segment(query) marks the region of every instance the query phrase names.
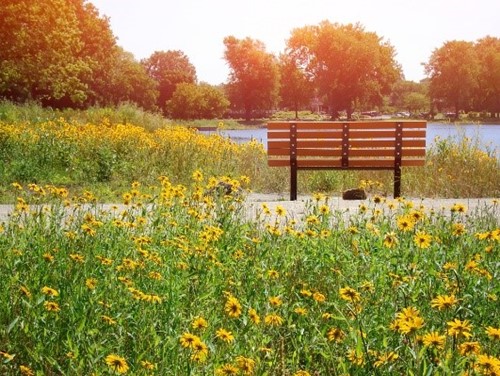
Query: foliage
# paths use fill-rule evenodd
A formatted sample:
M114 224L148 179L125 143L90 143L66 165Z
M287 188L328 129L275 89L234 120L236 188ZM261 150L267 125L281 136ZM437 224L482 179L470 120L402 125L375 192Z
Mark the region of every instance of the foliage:
M102 94L100 103L116 106L124 102L132 102L147 110L155 110L157 105L158 95L157 82L152 79L147 73L144 66L137 61L132 54L117 47L114 60L107 79L104 85L106 91Z
M157 103L158 107L166 113L166 109L167 101L171 99L175 91L177 85L181 83L195 83L197 80L195 67L189 62L189 58L181 51L177 50L170 50L168 51L156 51L148 58L141 61L150 77L157 83L159 94Z
M280 55L280 90L281 108L286 107L296 112L294 117L298 118L300 109L309 107L313 96L313 86L311 80L304 71L300 69L292 54L285 54Z
M345 110L349 119L358 104L369 105L381 105L384 94L390 93L391 87L401 76L401 69L394 59L395 50L388 42L384 42L374 32L366 32L361 25L347 25L333 24L327 21L323 21L317 26L307 26L293 30L287 42L287 48L295 57L302 68L312 76L321 96L324 96L333 116L337 117L338 112Z
M442 47L434 51L426 67L426 71L430 78L430 95L434 103L438 106L438 110L444 107L450 107L454 109L456 115L461 110L469 111L472 107L473 96L477 89L477 78L479 71L479 63L475 54L473 42L457 41L451 41L445 43ZM443 101L437 105L436 101Z
M13 185L18 200L12 215L0 228L0 341L2 345L0 369L1 374L89 374L178 375L189 374L306 375L461 374L498 375L500 363L499 293L500 209L498 200L472 213L462 202L435 211L406 200L391 201L377 196L350 215L337 211L325 196L317 193L298 218L292 218L283 207L263 204L248 221L243 206L246 180L221 177L207 179L201 171L195 171L188 185L177 185L164 175L152 186L136 181L129 187L120 206L101 206L91 191L75 197L61 186Z
M485 38L479 39L475 45L475 49L480 63L479 82L479 87L475 97L475 108L488 111L492 114L496 114L500 117L500 38L486 37Z
M0 95L17 101L23 101L28 99L39 100L47 104L70 106L80 105L92 99L91 91L95 89L95 78L105 74L109 52L115 48L115 39L111 32L107 18L100 17L94 6L81 0L47 0L43 2L2 0L0 10L0 33L2 37L0 44Z
M277 102L279 91L279 71L275 56L266 52L264 44L262 42L248 38L240 40L232 36L224 38L225 51L224 56L230 68L230 72L227 87L228 94L231 104L235 109L243 109L246 121L252 119L252 112L257 109L271 110Z
M174 119L207 119L222 118L224 114L229 106L229 102L222 91L216 87L206 84L195 85L197 84L179 83L176 88L171 99L167 103L167 109L170 117Z

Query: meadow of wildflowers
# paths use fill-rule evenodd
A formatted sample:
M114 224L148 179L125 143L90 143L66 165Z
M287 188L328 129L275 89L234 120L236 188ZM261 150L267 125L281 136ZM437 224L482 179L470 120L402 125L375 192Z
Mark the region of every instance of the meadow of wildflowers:
M247 176L207 178L205 171L191 170L189 183L179 184L164 174L153 184L134 181L122 196L120 205L103 208L91 191L74 194L57 185L21 184L17 182L9 188L17 199L14 213L0 227L0 374L11 375L321 375L500 375L500 261L500 204L497 199L474 213L459 201L451 207L433 211L404 200L389 200L375 195L352 216L331 209L326 195L314 194L303 217L291 219L283 206L272 211L265 204L250 222L244 212L245 193L251 182Z
M115 201L133 181L140 180L144 185L154 184L157 176L166 175L177 184L189 184L191 172L198 168L211 175L250 176L253 191L266 192L286 192L289 188L289 171L285 168L271 168L267 166L267 157L263 145L255 141L243 144L238 144L217 134L206 136L201 134L194 129L183 126L166 125L149 130L144 126L133 125L102 117L99 121L83 123L62 118L44 121L0 121L0 201L7 203L15 200L9 188L12 182L47 184L70 187L74 193L90 190L99 194L100 199ZM429 150L424 167L403 169L402 192L409 197L500 197L500 157L495 150L485 151L473 140L465 138L461 140L438 139ZM391 193L393 175L392 171L301 171L299 175L299 191L304 193L319 191L330 192L339 196L344 189L357 187L361 180L370 180L383 183L378 193Z

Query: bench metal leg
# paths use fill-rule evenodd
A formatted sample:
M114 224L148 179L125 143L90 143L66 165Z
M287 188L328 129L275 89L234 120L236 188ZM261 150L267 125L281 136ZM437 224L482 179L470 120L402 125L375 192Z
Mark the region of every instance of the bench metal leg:
M397 198L401 196L401 169L400 167L396 167L394 171L394 198Z
M296 163L292 163L290 167L291 174L290 177L290 200L292 201L296 201L297 199L297 167Z

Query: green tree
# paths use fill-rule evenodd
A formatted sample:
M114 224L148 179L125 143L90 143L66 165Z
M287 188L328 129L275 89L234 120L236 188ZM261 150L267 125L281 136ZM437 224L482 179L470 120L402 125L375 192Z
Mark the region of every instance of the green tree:
M221 118L227 110L229 103L222 90L216 87L203 83L199 85L186 83L178 84L172 97L167 103L167 107L169 114L172 118L189 120L192 119L206 119Z
M0 96L19 101L31 99L39 100L43 103L58 106L80 106L91 100L94 95L93 88L100 73L107 71L104 63L116 42L106 18L100 17L95 7L84 0L43 0L39 1L23 0L0 0L0 60Z
M228 79L227 90L232 106L236 109L240 109L244 111L246 120L251 120L254 110L268 110L273 108L277 103L279 91L279 68L275 57L271 54L266 52L263 42L246 38L241 40L231 36L224 38L225 51L224 56L230 68L229 81Z
M476 51L472 42L460 41L448 41L441 47L433 51L429 61L425 66L426 73L430 79L429 92L433 104L441 102L442 106L454 109L457 119L460 111L468 111L473 108L473 100L478 88L478 80L480 69Z
M339 25L324 21L316 26L307 26L293 30L287 42L287 48L293 52L299 58L301 63L312 76L320 94L326 98L333 117L337 117L339 111L346 110L349 119L357 105L372 106L382 105L384 95L389 93L393 84L401 78L401 69L395 60L395 50L389 43L384 41L373 32L366 32L362 26L358 24Z
M181 83L187 83L194 84L197 80L195 67L190 62L187 56L182 51L174 50L167 51L156 51L148 58L141 61L150 77L156 81L158 85L159 94L157 103L158 107L167 113L166 105L167 101L171 99L177 85Z
M147 73L143 65L138 62L131 53L125 51L118 46L114 55L114 60L109 74L109 78L107 82L106 91L105 104L117 105L123 102L134 102L139 106L147 110L155 110L158 96L157 84Z
M475 98L475 104L476 110L484 110L489 111L492 115L496 117L500 116L500 38L490 37L488 36L477 41L475 48L477 54L479 65L478 88Z
M313 97L313 87L310 76L307 73L304 68L299 65L299 61L290 51L289 53L281 54L279 63L280 73L280 93L281 105L289 108L295 112L295 117L298 118L298 111L308 105L311 101Z

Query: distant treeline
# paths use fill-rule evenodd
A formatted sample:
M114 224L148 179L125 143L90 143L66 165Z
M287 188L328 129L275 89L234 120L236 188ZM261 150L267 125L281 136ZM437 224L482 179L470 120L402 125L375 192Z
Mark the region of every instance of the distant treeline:
M225 57L231 71L226 83L216 87L198 81L195 68L182 51L156 51L148 58L137 61L132 54L118 46L107 18L99 14L95 6L85 0L3 0L0 9L0 98L19 103L34 101L55 109L115 106L125 102L178 119L220 118L232 115L248 119L278 109L297 111L307 109L337 117L343 114L350 118L354 111L405 112L429 117L438 112L449 112L458 117L459 113L474 111L486 117L498 117L500 113L500 38L487 36L476 41L449 41L434 50L425 67L427 78L419 83L405 81L393 47L373 32L368 32L359 24L342 25L326 21L292 30L283 53L278 56L268 53L263 42L249 38L240 39L230 36L224 37Z

